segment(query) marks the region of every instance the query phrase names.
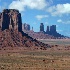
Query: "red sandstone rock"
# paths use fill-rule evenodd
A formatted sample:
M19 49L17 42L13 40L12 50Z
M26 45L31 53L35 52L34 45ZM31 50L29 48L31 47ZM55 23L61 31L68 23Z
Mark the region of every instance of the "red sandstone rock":
M36 40L29 36L25 33L22 31L22 26L21 15L18 10L12 9L4 9L2 13L0 13L0 29L1 27L0 32L0 47L3 47L1 48L6 47L32 47L30 48L34 47L32 48L42 47L42 49L49 47L49 45L47 44L45 44Z

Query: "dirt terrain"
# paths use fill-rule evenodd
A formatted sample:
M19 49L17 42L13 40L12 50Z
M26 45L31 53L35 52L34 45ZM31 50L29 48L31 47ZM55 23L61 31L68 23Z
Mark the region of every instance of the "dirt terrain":
M63 45L68 46L70 45L70 39L37 39L40 41L44 43L50 44L53 45L57 44L58 45L62 45L65 46Z
M40 50L42 49L38 50L35 50L27 48L21 47L13 47L15 48L9 47L5 47L1 50L0 51L0 70L70 70L70 50L56 50L52 48L48 48L47 50Z
M52 44L54 45L51 44L52 47L48 47L47 49L42 49L38 47L38 50L36 46L36 49L32 47L1 47L0 50L0 70L70 70L70 46L68 45L64 45L66 46L59 44L60 45ZM69 40L66 40L68 41L64 41L67 42L69 43ZM46 41L51 42L51 39L50 41L48 40ZM63 40L59 40L62 41L63 43ZM47 42L44 40L43 40L43 41ZM58 41L57 39L56 42Z

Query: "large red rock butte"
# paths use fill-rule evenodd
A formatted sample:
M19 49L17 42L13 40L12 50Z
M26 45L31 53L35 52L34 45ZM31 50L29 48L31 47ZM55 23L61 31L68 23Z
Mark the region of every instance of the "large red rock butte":
M51 47L47 44L45 44L36 40L37 39L33 39L33 38L29 36L25 33L22 31L22 24L21 13L18 12L20 11L13 9L4 9L3 12L0 13L0 47L30 47L37 48L46 49L47 47Z

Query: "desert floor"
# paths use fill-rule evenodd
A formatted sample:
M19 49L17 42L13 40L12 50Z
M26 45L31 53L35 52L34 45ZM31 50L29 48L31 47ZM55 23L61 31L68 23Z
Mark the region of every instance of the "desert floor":
M40 41L47 44L47 43L53 45L57 44L58 45L64 45L62 46L67 45L69 46L70 44L70 39L37 39Z
M55 47L51 48L47 48L47 50L34 50L28 49L30 50L26 49L22 48L23 47L17 48L18 47L14 48L4 48L2 49L1 47L0 52L0 70L70 70L70 50L66 49L61 50L61 48L59 51L58 47L56 50ZM69 44L65 44L68 45L69 47Z

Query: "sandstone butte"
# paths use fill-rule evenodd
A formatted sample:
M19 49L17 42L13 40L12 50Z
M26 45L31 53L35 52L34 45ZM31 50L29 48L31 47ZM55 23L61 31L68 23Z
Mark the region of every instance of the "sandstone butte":
M37 48L43 49L47 49L45 48L50 47L48 44L45 44L36 40L37 39L33 39L33 38L29 36L25 33L22 31L22 22L21 13L19 13L19 11L15 9L4 9L0 14L0 47L3 47L1 48L6 47L29 47L39 49Z

